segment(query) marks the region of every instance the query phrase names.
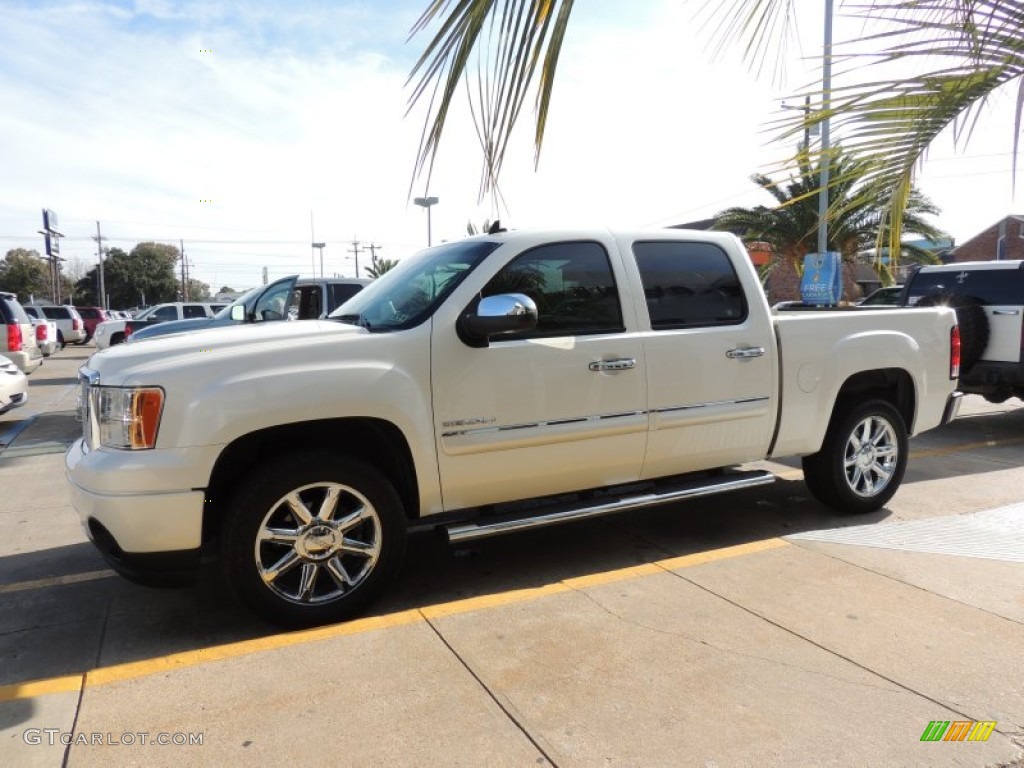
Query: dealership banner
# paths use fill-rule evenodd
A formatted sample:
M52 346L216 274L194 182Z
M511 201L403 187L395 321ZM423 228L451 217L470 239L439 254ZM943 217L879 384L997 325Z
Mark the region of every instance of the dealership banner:
M832 305L836 304L840 301L842 292L842 264L840 252L827 252L807 254L804 261L804 271L801 283L801 300L806 304L819 306Z

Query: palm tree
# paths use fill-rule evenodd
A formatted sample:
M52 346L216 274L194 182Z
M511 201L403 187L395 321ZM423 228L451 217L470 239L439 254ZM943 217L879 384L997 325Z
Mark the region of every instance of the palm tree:
M966 127L995 92L1015 84L1024 74L1024 0L870 0L854 9L859 16L884 22L884 30L855 41L861 50L873 50L870 57L849 48L849 59L883 67L881 74L854 85L833 84L827 111L820 93L806 116L791 114L780 122L780 137L797 137L812 125L829 118L849 153L867 163L859 195L883 201L881 233L888 233L890 251L898 253L912 193L914 171L930 144L949 126ZM471 66L479 66L478 88L466 87L484 159L482 190L494 190L511 133L535 81L535 161L539 158L557 65L574 0L431 0L411 32L420 33L437 22L440 26L411 72L412 102L429 97L429 108L415 172L430 172L453 97ZM791 31L797 15L797 0L734 0L712 5L722 42L740 41L752 63L765 59ZM885 74L885 66L896 62L917 67L916 74L894 78ZM1017 98L1015 115L1020 125L1024 99Z
M749 208L735 207L724 210L715 216L715 228L739 233L744 239L770 242L778 259L799 274L805 255L817 250L818 210L817 191L819 187L820 164L803 147L798 153L798 175L790 177L787 183L781 184L762 174L754 174L750 179L774 198L777 205ZM839 146L832 151L830 169L833 180L829 187L829 215L828 249L839 252L846 263L852 263L860 252L877 244L880 230L888 226L885 210L886 200L862 193L870 167L866 161L848 156ZM911 189L904 218L905 229L932 240L942 237L943 233L923 217L940 213L938 208L916 189ZM901 248L918 259L928 259L929 253L915 245L904 243ZM875 265L885 278L891 277L879 258Z
M375 254L371 254L371 265L364 267L367 276L372 279L376 279L392 269L397 265L397 260L380 258Z

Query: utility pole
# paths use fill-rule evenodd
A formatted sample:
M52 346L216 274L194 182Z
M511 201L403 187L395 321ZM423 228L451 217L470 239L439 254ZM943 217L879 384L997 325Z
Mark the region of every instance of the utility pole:
M376 266L377 260L376 252L379 248L381 251L384 247L378 244L370 243L367 247L371 254L371 263ZM358 278L358 272L357 275Z
M97 242L99 291L98 301L100 308L107 308L105 286L104 267L103 248L102 244L103 238L101 234L100 224L98 220L96 223L97 233L96 237L92 238Z
M355 276L359 278L359 254L361 249L360 247L361 243L355 235L352 244L353 248L349 249L349 252L353 253L355 257Z
M831 106L832 35L833 17L833 0L825 0L825 21L823 55L822 106L824 117L821 123L821 163L819 185L819 203L818 212L819 220L817 246L818 253L822 256L826 253L828 241L828 224L827 217L829 196L828 191L830 171L830 122L829 113Z
M186 258L183 244L183 240L179 240L180 246L181 273L182 299L184 301L188 301L188 293L186 269Z

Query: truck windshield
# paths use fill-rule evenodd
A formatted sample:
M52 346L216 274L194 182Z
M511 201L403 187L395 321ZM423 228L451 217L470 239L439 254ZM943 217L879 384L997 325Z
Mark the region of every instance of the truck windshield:
M433 247L400 261L397 266L372 283L329 315L331 319L362 326L374 332L398 330L413 327L428 318L451 292L485 257L499 246L501 242L468 240Z

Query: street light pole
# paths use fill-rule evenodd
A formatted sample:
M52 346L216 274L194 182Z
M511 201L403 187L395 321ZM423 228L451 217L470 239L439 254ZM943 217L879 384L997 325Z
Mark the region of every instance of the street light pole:
M323 242L313 242L311 244L312 248L319 250L320 262L320 275L322 279L324 275L323 250L326 244Z
M832 32L833 0L825 0L825 21L823 55L822 108L825 117L822 121L821 142L821 163L818 213L819 219L817 251L822 256L827 252L828 234L828 226L827 219L828 203L830 131L830 121L829 116L831 94Z
M413 200L415 204L426 209L428 220L428 247L432 246L431 215L430 208L439 202L439 198L435 196L431 196L429 197L418 197Z

